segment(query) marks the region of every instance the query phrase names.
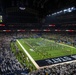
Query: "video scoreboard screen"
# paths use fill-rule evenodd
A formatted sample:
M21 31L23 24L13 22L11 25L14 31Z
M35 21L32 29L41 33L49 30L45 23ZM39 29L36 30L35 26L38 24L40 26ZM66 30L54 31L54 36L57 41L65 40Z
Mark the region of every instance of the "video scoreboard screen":
M2 22L2 15L0 15L0 22Z

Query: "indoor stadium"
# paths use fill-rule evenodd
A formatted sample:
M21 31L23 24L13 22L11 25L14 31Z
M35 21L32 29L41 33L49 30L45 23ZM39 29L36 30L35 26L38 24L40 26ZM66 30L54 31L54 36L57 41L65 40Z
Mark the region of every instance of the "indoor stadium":
M76 0L0 0L0 75L76 75Z

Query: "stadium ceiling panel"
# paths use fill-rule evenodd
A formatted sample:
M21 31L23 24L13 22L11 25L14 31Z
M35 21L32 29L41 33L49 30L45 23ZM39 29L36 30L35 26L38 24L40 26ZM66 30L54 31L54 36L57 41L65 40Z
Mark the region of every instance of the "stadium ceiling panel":
M62 9L70 7L75 6L76 2L76 0L1 0L1 2L0 2L2 5L2 6L4 9L5 11L7 8L11 8L12 10L12 7L17 7L15 8L20 7L25 7L26 9L26 7L30 9L35 10L39 12L39 15L41 12L42 16L45 16L50 13L56 12ZM30 12L32 12L31 10Z

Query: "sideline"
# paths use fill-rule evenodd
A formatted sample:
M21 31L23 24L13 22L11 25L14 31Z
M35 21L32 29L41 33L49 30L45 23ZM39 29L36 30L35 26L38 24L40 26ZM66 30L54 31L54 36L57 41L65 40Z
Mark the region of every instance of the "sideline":
M17 41L21 47L27 55L31 61L35 66L38 70L40 67L38 65L30 55L27 51L18 40Z
M65 44L56 42L57 44L61 45L72 48L76 49L75 47ZM51 40L45 39L49 41L50 41L54 43L54 42L55 41Z

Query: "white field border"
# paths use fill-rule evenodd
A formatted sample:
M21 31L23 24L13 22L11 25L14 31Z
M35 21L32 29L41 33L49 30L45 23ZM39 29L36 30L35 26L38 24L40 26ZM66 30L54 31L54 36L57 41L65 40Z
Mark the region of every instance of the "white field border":
M17 41L26 54L34 65L38 70L39 68L39 66L38 65L30 55L27 51L18 40Z
M64 62L51 65L41 67L38 69L49 68L50 68L54 66L66 64L72 63L76 62L76 60L72 60L74 61L68 61Z

